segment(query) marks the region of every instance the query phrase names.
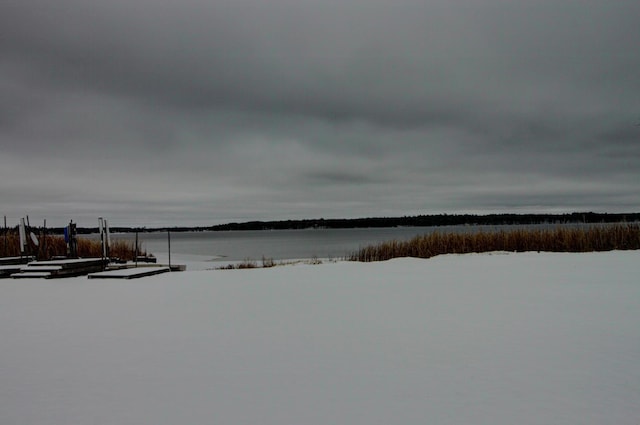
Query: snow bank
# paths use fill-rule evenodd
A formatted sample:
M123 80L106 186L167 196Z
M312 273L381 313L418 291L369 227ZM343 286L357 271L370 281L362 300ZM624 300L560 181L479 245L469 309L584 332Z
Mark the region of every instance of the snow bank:
M533 254L442 256L428 260L398 259L383 263L345 263L286 266L268 269L171 273L132 281L109 281L85 279L0 281L0 423L5 424L368 424L636 424L640 414L640 285L638 279L640 251L584 254Z

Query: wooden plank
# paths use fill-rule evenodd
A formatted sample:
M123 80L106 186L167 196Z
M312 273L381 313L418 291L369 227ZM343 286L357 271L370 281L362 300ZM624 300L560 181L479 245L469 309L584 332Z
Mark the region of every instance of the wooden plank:
M30 263L21 270L28 275L22 276L14 276L17 277L37 277L58 278L78 276L103 271L107 261L100 258L88 258L86 259L70 259L47 261L37 261ZM38 276L33 273L49 273L44 276Z
M63 268L72 267L77 267L87 265L99 264L104 263L104 260L100 258L86 258L82 259L70 259L58 260L40 261L36 261L29 264L36 267L41 266L62 266Z
M26 278L50 278L52 273L48 272L19 272L21 273L16 273L11 275L11 277L15 279Z
M0 266L0 278L8 278L13 274L20 272L22 265L2 265L4 266Z
M37 266L33 266L30 264L28 265L23 267L19 270L26 272L53 272L62 270L64 268L61 266L42 266L44 265Z
M28 256L25 256L21 257L0 257L0 265L12 265L25 264L31 261L35 260L35 258L33 257Z
M8 270L12 270L19 271L26 267L22 264L17 264L13 265L0 265L0 271Z
M143 267L141 268L131 268L121 269L89 274L88 279L131 279L155 275L171 271L169 267Z

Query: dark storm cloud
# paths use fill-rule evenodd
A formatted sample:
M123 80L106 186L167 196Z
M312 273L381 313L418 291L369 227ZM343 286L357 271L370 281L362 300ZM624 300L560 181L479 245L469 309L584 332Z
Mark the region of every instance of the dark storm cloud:
M640 127L635 126L640 115L640 53L638 49L640 5L636 2L572 1L397 1L189 0L181 2L142 0L101 2L28 0L3 6L0 43L0 189L7 214L17 215L28 209L98 212L111 210L127 221L127 211L159 217L156 221L206 223L242 218L341 216L517 209L550 210L596 209L605 211L639 209L640 195L634 185L640 176Z

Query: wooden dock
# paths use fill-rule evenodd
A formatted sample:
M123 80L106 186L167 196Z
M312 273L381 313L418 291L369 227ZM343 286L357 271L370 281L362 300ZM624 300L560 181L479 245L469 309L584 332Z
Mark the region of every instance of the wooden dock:
M88 279L132 279L155 275L172 271L168 266L156 266L154 267L123 268L88 274Z
M0 266L11 265L23 265L31 261L35 261L35 257L29 256L21 256L23 257L17 256L19 257L0 257Z
M20 267L19 271L11 274L10 277L17 279L24 278L57 278L79 276L97 272L104 270L109 261L101 258L87 258L85 259L70 259L46 261L34 261Z
M12 274L17 273L29 262L35 260L35 257L25 256L20 257L0 257L0 278L9 278Z
M74 259L58 259L46 261L36 261L31 257L12 257L0 259L0 278L12 278L16 279L39 278L51 279L86 275L90 278L130 279L154 275L171 271L186 271L186 265L167 265L145 264L135 268L131 264L123 265L108 264L108 260L100 258Z
M25 267L22 263L17 265L0 265L0 278L8 278L13 274L20 272L21 268Z

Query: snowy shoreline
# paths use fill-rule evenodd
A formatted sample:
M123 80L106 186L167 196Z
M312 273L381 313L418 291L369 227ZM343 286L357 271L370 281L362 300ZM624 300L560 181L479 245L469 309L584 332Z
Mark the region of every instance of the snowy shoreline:
M0 281L0 337L3 343L0 365L0 423L40 424L97 423L134 423L387 424L391 423L474 424L635 424L640 414L640 328L639 250L573 254L543 253L446 255L425 260L405 258L378 263L342 262L230 271L201 270L171 273L130 281L97 281L85 279Z

